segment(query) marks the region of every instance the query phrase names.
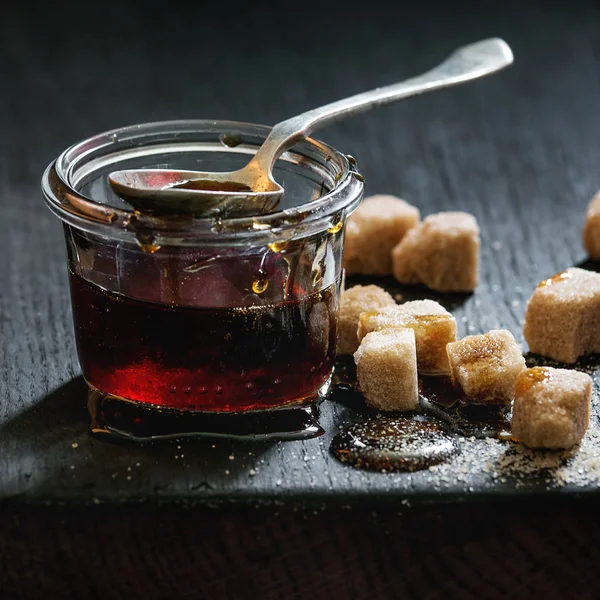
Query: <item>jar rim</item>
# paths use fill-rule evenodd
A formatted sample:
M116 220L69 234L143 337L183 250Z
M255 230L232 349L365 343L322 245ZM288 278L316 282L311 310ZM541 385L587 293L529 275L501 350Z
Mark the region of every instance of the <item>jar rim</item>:
M118 128L101 133L76 143L65 150L47 167L42 178L42 190L47 205L54 214L64 222L78 229L108 237L132 241L139 232L152 235L159 245L202 244L218 245L233 243L270 243L284 236L288 239L305 235L334 226L354 210L362 198L365 184L354 159L313 138L305 138L283 155L297 155L310 160L307 153L321 156L329 166L337 169L335 181L332 188L317 198L294 207L252 217L215 218L182 216L165 218L127 208L114 207L84 195L73 184L74 173L92 160L94 155L124 140L138 147L144 147L143 141L159 134L177 136L183 134L216 133L225 130L244 130L265 139L272 127L250 123L220 120L171 120L145 123ZM177 146L177 139L170 142Z

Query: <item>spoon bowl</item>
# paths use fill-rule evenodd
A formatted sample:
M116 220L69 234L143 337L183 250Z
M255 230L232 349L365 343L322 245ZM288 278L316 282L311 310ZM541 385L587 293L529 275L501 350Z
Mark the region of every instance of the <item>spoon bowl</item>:
M162 169L121 170L110 173L108 180L114 192L138 210L160 214L186 214L215 216L221 214L235 214L241 216L252 213L257 214L268 212L276 207L283 194L283 188L270 177L261 182L246 168L230 172L208 172ZM246 199L240 206L240 195Z

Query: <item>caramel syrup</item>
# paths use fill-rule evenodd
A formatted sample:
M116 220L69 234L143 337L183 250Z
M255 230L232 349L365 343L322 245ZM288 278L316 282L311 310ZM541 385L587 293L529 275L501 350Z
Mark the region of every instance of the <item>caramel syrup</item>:
M536 286L539 288L548 287L558 283L560 283L571 278L573 274L568 271L562 271L549 278L542 281Z
M127 401L98 391L91 387L88 392L88 410L91 418L90 431L96 438L108 441L131 441L139 443L198 437L222 437L248 439L261 441L274 439L281 440L309 439L323 435L325 432L319 423L319 405L315 404L285 409L255 412L251 411L236 413L215 412L211 413L158 407L144 403Z
M77 347L83 374L88 382L103 393L157 406L188 410L234 412L260 410L314 401L319 389L330 377L334 357L336 334L336 284L300 300L242 308L202 308L159 304L132 299L100 288L77 275L71 274L72 299Z
M336 459L360 469L386 471L413 471L427 468L450 458L457 450L451 434L477 438L496 437L504 439L510 438L510 425L507 406L501 405L475 405L466 403L463 392L453 385L448 376L423 376L419 378L420 404L424 414L411 414L382 415L365 406L364 399L357 388L355 364L351 357L342 356L336 359L331 399L356 413L353 418L362 419L343 428L333 439L330 450ZM365 413L369 416L365 421Z
M228 192L245 193L251 192L252 190L249 186L236 182L230 181L224 182L206 179L198 179L194 180L188 180L174 184L169 185L164 189L184 189L206 191Z
M506 438L510 432L509 408L502 404L473 404L466 402L463 392L453 385L449 377L423 376L419 378L420 406L427 412L444 421L451 432L467 437L483 438L492 437Z
M342 430L333 440L330 448L333 455L339 460L362 469L385 471L413 471L423 469L444 461L453 455L457 450L454 440L440 425L430 421L379 416L360 423L356 423Z
M534 367L523 371L517 380L515 393L520 395L529 391L534 385L552 379L551 371L547 368L543 367Z

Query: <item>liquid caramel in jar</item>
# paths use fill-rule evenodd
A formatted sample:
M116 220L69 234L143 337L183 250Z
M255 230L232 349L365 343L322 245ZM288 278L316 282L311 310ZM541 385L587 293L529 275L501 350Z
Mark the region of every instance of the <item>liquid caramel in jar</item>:
M257 306L233 308L206 308L161 304L138 300L105 290L71 272L71 289L77 348L84 376L88 382L103 393L143 403L182 410L233 412L260 410L314 401L317 391L330 377L334 357L336 334L337 284L299 299Z

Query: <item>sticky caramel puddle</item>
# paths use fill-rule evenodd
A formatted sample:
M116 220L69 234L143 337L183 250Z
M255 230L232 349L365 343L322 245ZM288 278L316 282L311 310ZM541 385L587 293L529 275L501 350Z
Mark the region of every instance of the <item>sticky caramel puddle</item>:
M466 403L463 393L454 387L448 376L419 376L419 393L422 412L393 415L382 415L364 407L364 400L357 387L355 367L351 357L337 357L332 400L367 414L367 418L343 428L333 439L330 450L334 457L344 463L360 469L382 471L412 471L424 469L447 460L453 456L456 450L452 436L483 438L494 437L505 439L510 436L509 410L503 405L475 405Z

